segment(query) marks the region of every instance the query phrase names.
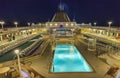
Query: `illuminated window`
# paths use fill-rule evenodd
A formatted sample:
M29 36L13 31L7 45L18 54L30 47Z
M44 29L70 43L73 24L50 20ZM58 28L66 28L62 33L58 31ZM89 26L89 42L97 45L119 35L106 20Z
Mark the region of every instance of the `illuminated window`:
M82 25L85 25L85 23L82 23Z
M48 26L48 24L45 25Z
M50 24L51 27L53 24Z
M72 26L75 24L71 23L71 27Z
M68 23L66 23L66 26L68 26Z
M40 26L41 26L41 23L37 24Z
M56 22L55 26L59 25L57 24Z

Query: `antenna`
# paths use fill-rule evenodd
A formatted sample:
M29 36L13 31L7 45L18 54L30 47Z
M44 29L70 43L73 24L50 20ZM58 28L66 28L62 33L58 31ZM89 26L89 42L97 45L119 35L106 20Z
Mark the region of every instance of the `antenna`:
M75 17L76 19L75 15L75 13L73 17L73 22L75 22Z
M60 2L59 7L58 7L60 11L63 11L64 9L64 4L63 6L61 0L59 0Z

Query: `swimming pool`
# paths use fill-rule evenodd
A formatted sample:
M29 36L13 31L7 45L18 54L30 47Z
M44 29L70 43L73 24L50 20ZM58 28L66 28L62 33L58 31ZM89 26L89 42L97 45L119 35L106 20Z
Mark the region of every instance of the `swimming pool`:
M70 44L57 44L55 49L53 61L52 65L51 72L93 72L92 68L90 66L84 58L77 49L74 45Z

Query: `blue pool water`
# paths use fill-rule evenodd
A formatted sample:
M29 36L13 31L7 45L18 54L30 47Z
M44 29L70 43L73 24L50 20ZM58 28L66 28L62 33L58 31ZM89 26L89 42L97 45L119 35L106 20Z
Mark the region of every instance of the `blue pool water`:
M92 72L93 71L89 64L88 64L84 58L77 49L74 45L70 44L59 44L57 45L56 46L54 55L53 62L51 72Z

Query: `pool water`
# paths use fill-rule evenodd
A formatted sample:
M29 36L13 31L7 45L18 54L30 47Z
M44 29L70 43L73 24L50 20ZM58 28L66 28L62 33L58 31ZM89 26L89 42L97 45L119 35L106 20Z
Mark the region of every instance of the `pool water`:
M70 44L57 44L55 49L53 61L52 66L51 72L92 72L93 71L89 64L87 62L82 55L74 45Z

